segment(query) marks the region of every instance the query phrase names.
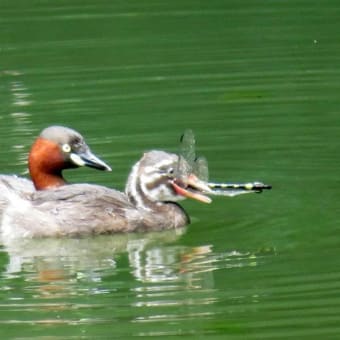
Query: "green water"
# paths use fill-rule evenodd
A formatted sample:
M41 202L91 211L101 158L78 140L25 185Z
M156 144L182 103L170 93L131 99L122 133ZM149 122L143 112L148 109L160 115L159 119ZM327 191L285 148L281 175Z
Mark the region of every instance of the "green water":
M154 1L76 1L0 1L0 164L2 173L25 174L27 152L32 141L42 128L55 123L67 125L80 131L95 152L114 167L112 174L85 169L69 171L66 175L69 181L97 183L122 189L131 166L145 150L156 149L176 151L179 136L185 128L192 128L196 134L198 152L207 156L210 166L210 177L215 180L240 181L260 180L274 186L271 192L234 198L218 198L210 205L187 201L183 203L194 222L182 233L177 232L76 239L33 240L0 249L0 327L2 339L86 339L176 336L237 339L335 339L340 332L339 209L338 203L340 155L339 146L340 124L340 3L336 1Z

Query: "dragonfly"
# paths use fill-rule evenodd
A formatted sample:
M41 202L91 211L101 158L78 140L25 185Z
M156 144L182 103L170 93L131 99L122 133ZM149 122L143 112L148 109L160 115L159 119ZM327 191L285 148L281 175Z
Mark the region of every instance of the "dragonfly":
M194 134L192 130L188 129L182 135L180 139L179 158L178 166L176 172L178 177L184 176L192 172L201 180L206 183L209 190L206 194L225 196L234 196L247 193L260 193L264 190L272 189L270 188L272 187L261 182L237 183L221 183L209 182L209 176L208 163L206 158L202 156L196 156L196 143Z

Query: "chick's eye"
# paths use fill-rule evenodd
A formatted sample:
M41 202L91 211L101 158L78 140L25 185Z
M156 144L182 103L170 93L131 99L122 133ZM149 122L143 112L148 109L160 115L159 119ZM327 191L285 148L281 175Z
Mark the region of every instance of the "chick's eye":
M62 145L62 149L65 153L69 153L71 150L71 148L69 144L64 144Z
M168 170L168 174L172 176L173 174L174 176L174 168L169 168Z

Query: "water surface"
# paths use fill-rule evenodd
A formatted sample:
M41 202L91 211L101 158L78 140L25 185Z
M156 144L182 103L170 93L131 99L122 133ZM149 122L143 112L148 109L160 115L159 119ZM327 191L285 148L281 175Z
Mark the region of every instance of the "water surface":
M274 186L271 192L234 198L216 198L211 206L189 201L183 203L194 222L186 230L146 235L124 235L77 239L30 240L2 246L0 256L0 321L2 338L66 339L85 339L175 336L239 339L289 339L336 338L339 333L339 225L338 188L340 117L338 110L340 85L339 5L337 1L217 1L125 1L71 1L0 1L0 109L1 173L25 174L27 152L32 141L42 128L55 123L69 126L81 131L94 151L113 166L113 173L103 173L89 169L67 171L68 181L97 183L122 189L132 164L148 149L177 151L179 134L187 127L196 132L198 152L208 157L211 178L215 180L240 181L261 180Z

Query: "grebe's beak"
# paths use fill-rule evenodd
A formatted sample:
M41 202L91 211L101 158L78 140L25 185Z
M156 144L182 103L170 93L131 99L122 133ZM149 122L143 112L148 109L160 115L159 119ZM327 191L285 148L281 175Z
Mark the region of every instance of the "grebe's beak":
M100 170L107 171L112 171L111 167L104 162L96 156L89 149L86 150L78 153L72 152L71 151L70 157L71 161L77 166L86 166Z
M177 194L185 197L194 199L204 203L210 203L212 202L211 198L203 194L211 192L211 190L208 185L208 184L201 180L194 174L190 174L187 178L179 180L175 180L171 183L174 189Z

